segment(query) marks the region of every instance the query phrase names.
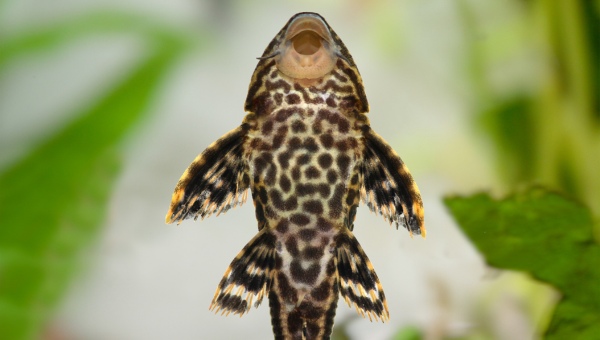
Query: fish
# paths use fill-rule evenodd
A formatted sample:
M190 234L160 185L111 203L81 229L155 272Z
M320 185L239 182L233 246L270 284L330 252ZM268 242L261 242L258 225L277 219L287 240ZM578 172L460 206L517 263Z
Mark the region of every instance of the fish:
M176 184L165 223L179 223L188 218L199 219L224 213L244 203L250 190L255 209L258 231L232 261L219 284L209 309L218 313L243 315L268 297L274 339L330 339L340 294L362 317L384 322L390 319L384 291L373 266L353 233L357 208L361 202L390 223L407 229L410 235L425 235L424 210L420 192L407 167L390 145L371 128L367 115L369 107L360 73L346 46L321 15L309 11L293 15L262 53L252 76L244 106L246 114L241 124L213 143L195 158Z

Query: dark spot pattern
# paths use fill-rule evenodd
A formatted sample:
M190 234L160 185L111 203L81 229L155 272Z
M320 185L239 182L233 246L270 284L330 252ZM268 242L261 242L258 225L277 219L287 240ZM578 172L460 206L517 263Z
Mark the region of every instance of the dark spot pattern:
M292 260L290 267L290 270L292 278L295 282L308 284L310 285L314 284L320 272L320 267L318 264L314 264L310 265L307 269L302 268L302 266L299 260Z
M319 324L313 321L314 322L307 323L304 330L303 331L305 335L305 339L313 339L317 337L320 330ZM316 308L312 305L308 310L312 312L312 314L317 315L321 315L325 312L323 308ZM305 319L311 320L308 315ZM316 317L311 318L316 320Z
M297 303L297 294L295 289L291 287L289 282L287 278L283 272L279 272L277 276L277 282L279 293L285 302L292 303Z
M310 137L308 137L304 142L304 148L309 152L314 153L318 151L319 149L319 147L316 142L314 138Z
M346 197L346 203L348 206L352 206L355 202L355 200L357 197L357 192L353 190L349 190Z
M330 222L326 219L322 217L319 217L317 220L317 227L319 231L324 232L329 232L333 227L332 223Z
M273 98L274 98L275 104L280 107L283 101L283 94L279 93L276 93Z
M255 214L257 221L264 221L265 219L265 215L262 204L257 200L255 200Z
M275 115L275 120L279 122L283 122L285 121L296 112L292 109L280 109Z
M289 223L287 220L283 219L277 224L276 230L280 233L283 234L287 232L289 229Z
M315 185L311 184L301 183L297 183L296 186L296 193L299 197L312 195L316 192L317 188Z
M327 281L323 281L319 286L312 290L311 295L312 297L318 301L322 301L326 299L329 295L330 288L331 284Z
M353 90L352 86L348 85L340 86L337 82L332 79L326 83L324 89L336 91L334 92L339 93L351 93Z
M268 165L268 163L264 158L259 156L254 160L254 164L255 172L259 177L261 175Z
M300 167L299 166L295 166L292 170L291 172L292 176L292 179L295 181L299 181L301 177Z
M269 196L271 199L272 206L281 211L291 211L297 208L298 204L296 196L290 196L287 200L282 198L281 193L275 189L271 189L269 192Z
M297 150L299 149L304 145L299 137L293 137L288 140L287 145L289 150Z
M301 133L306 131L306 125L302 122L303 121L297 120L293 122L291 127L293 132L296 133Z
M287 82L282 79L279 80L274 82L268 81L266 83L266 89L269 91L277 90L277 89L281 88L285 91L283 92L288 94L291 89L291 87Z
M334 142L334 138L329 134L324 134L319 137L321 144L324 148L329 149L333 146Z
M291 215L290 220L290 222L291 222L299 226L304 226L310 223L310 218L305 214L299 213L298 213Z
M267 204L268 202L268 195L266 190L264 186L258 189L258 196L260 200L263 204Z
M323 213L323 205L320 200L311 200L304 202L302 206L303 210L310 213L315 215L319 215Z
M337 106L336 102L335 102L334 98L332 98L331 96L326 99L326 103L329 107L334 108L338 107Z
M306 246L303 250L301 256L306 260L311 260L315 261L320 259L323 255L323 251L324 249L323 247L313 246Z
M340 140L335 143L335 148L339 150L342 154L343 153L347 152L350 146L347 140Z
M289 167L289 162L292 156L292 153L288 151L289 152L284 152L280 153L277 157L279 163L282 169L285 170Z
M348 78L339 73L336 69L333 73L332 71L332 75L337 78L340 82L345 83L348 81Z
M320 177L321 176L321 172L317 167L311 166L305 170L305 175L307 179L315 179Z
M300 98L297 94L293 93L286 96L286 100L287 104L292 105L294 105L300 103Z
M340 119L338 123L338 131L341 133L348 133L350 128L350 123L345 119Z
M332 154L324 153L318 157L318 163L320 167L324 169L327 169L332 165L333 161L333 157L330 155Z
M279 184L284 193L286 193L290 192L291 188L291 182L288 176L284 174L282 174L279 180Z
M328 338L331 332L340 287L335 274L336 236L339 230L350 228L355 215L361 180L353 164L355 157L359 163L363 145L351 135L364 132L362 125L368 125L368 119L362 114L367 106L359 76L352 66L353 62L344 46L340 51L348 60L339 60L330 75L306 86L283 77L278 71L272 58L261 59L253 77L245 107L249 114L259 118L244 121L252 135L245 145L251 147L247 155L250 174L245 180L251 188L260 229L268 226L277 240L273 241L276 257L275 266L278 270L273 277L269 297L275 338ZM241 312L245 301L232 297L230 306ZM263 56L267 57L278 49L277 44L271 43ZM250 290L259 290L261 281L257 280L249 282ZM299 289L309 289L302 302L298 304ZM289 252L290 257L280 256L284 251ZM286 309L290 304L296 306L291 310ZM322 262L324 255L329 260ZM363 304L372 303L365 300Z
M273 289L269 292L269 306L271 313L271 321L273 333L275 338L280 339L284 337L284 330L282 325L279 319L279 315L281 315L281 304L277 295L277 290Z
M345 189L342 184L337 184L332 196L328 202L329 210L329 214L331 218L335 219L340 218L342 211L342 199Z
M295 162L299 165L304 165L309 164L312 158L313 157L309 154L303 154L297 157L297 162Z
M298 248L298 243L295 237L294 236L290 236L285 243L285 246L289 253L293 256L297 256L300 254Z
M312 130L314 134L318 135L322 133L322 125L320 120L318 120L314 122L312 126Z
M330 184L322 183L318 185L318 191L323 199L325 199L329 197L331 190Z
M288 131L288 127L286 126L282 126L277 128L276 134L273 140L272 149L276 149L280 148L283 144L287 135Z
M261 132L263 135L268 136L272 133L273 129L273 121L269 121L266 121L262 127Z
M353 137L348 137L347 140L348 144L351 149L355 149L358 148L358 144L359 146L357 139Z
M271 186L273 186L275 183L277 175L277 167L272 164L270 164L267 169L264 181L266 185Z
M349 172L349 168L351 160L349 156L345 154L341 154L337 157L336 162L341 172L342 177L347 177Z
M327 179L328 183L333 184L335 184L336 183L338 179L338 175L336 171L332 169L328 171L326 177L327 175Z
M289 314L287 318L288 332L294 335L294 338L298 339L302 339L302 338L306 339L306 335L303 329L303 318L300 312L300 309L297 308L292 310Z
M278 215L273 208L272 205L266 205L265 208L265 217L268 219L274 219L278 217Z
M317 231L314 229L302 229L298 232L298 236L299 236L301 240L306 241L310 241L316 237L317 235Z
M327 275L332 275L334 274L336 270L336 266L334 264L332 260L327 266L326 271Z

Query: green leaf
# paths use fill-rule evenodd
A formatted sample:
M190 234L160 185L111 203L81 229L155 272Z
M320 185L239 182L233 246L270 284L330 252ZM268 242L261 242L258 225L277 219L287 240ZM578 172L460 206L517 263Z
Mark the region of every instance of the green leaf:
M393 339L396 340L421 340L423 337L422 333L420 329L414 326L406 326L398 331L395 335Z
M165 25L145 17L119 12L94 12L89 14L76 16L47 27L42 27L30 30L12 37L1 37L0 42L0 71L12 60L28 54L55 49L79 39L87 38L92 34L114 34L133 33L145 38L150 42L162 44L168 43L180 48L194 45L194 41L199 40L183 32L177 31Z
M587 208L560 195L537 188L500 200L492 199L488 194L479 194L469 197L453 197L445 199L445 203L462 229L485 257L489 265L499 268L528 272L535 279L551 284L559 290L563 296L556 309L546 333L547 339L589 339L592 334L600 334L600 247L593 239L593 220Z
M37 337L55 302L65 288L66 282L77 266L77 255L87 246L102 222L106 208L106 204L121 162L118 156L119 147L125 136L146 113L160 83L179 52L170 45L165 45L150 56L121 83L97 103L83 112L68 126L32 151L29 155L0 174L0 312L0 339L25 339Z

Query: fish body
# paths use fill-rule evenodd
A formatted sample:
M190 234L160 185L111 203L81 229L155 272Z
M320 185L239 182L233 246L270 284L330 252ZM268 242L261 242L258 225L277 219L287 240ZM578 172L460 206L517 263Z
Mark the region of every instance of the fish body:
M352 233L357 208L361 200L391 223L407 228L411 234L425 234L422 202L418 189L405 165L389 145L371 129L367 118L368 104L359 72L344 44L321 16L315 13L300 13L293 16L266 48L253 74L245 106L246 115L241 125L212 144L192 162L177 184L166 219L168 223L222 213L246 201L247 189L251 190L259 232L232 261L218 287L210 309L224 313L244 314L268 296L275 339L330 339L339 294L362 315L377 320L388 321L389 315L384 292L371 263Z

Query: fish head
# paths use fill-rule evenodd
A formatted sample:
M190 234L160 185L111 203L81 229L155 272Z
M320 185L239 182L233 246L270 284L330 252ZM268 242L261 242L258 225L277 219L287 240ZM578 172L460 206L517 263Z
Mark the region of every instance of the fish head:
M310 13L296 15L290 22L277 49L275 59L277 69L288 77L295 79L315 79L320 78L331 72L334 68L340 52L338 47L335 43L327 25L320 16Z
M359 112L368 112L368 105L361 77L352 57L342 41L321 15L307 11L293 15L268 45L259 59L251 81L245 107L246 111L254 111L257 99L269 89L265 88L266 78L273 77L275 73L280 75L291 84L298 84L303 87L311 87L338 70L340 74L348 75L355 91Z

